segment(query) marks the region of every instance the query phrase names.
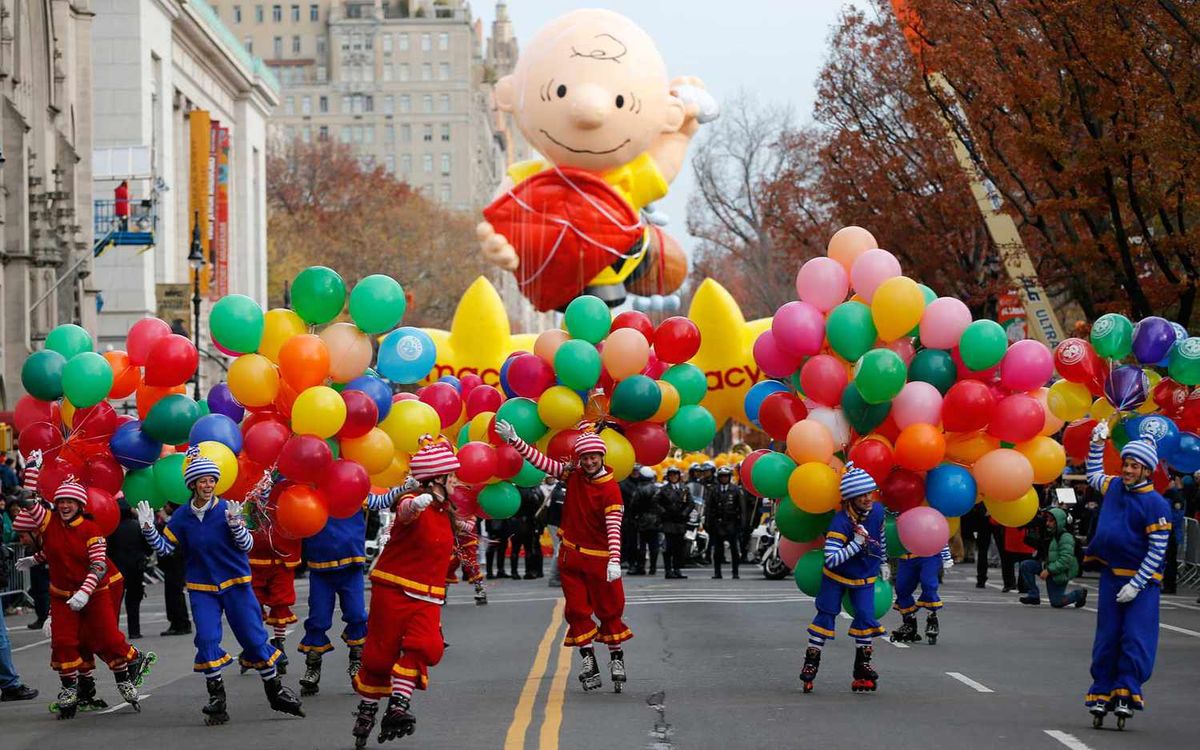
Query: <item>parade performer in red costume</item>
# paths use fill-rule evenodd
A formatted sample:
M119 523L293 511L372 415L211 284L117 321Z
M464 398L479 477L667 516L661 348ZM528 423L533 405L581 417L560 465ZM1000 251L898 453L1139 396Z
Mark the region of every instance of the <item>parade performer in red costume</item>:
M285 642L288 625L299 620L290 608L296 603L295 582L295 570L301 562L301 541L287 538L272 529L259 518L259 524L251 533L253 544L249 554L254 594L264 612L264 622L271 630L270 644L279 650L280 655L275 664L280 675L287 674L288 661ZM243 673L248 669L243 665Z

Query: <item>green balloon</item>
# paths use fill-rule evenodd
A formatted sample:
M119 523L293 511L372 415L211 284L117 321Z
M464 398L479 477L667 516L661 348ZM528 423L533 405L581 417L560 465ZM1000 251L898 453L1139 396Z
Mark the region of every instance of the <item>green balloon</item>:
M565 325L572 338L580 339L596 345L606 337L610 329L612 321L611 313L607 305L596 296L584 295L574 299L568 305L564 314Z
M799 542L810 542L826 532L834 515L833 511L822 514L811 514L799 509L789 500L785 500L780 503L776 512L776 523L781 535L792 541Z
M197 403L183 394L171 394L158 401L151 409L142 426L142 431L155 440L168 445L180 445L187 442L192 425L200 418L200 411Z
M896 558L905 555L910 553L900 540L898 532L896 518L890 514L885 515L884 529L888 558Z
M573 390L582 391L590 389L598 382L602 368L601 357L593 344L581 339L571 339L561 344L554 357L554 370L560 382Z
M328 438L324 440L330 448L333 458L336 460L340 458L340 445L339 441L333 438Z
M874 616L877 619L884 617L891 608L893 603L893 590L891 584L881 578L877 578L874 584L873 594ZM856 616L856 612L853 607L848 592L843 595L842 605L845 611L852 617Z
M84 408L92 406L106 399L113 385L114 375L110 364L99 354L90 351L78 354L68 360L63 370L62 381L64 395L76 408Z
M926 307L937 298L936 294L931 288L924 284L919 283L918 286L924 298L924 303ZM920 328L919 323L906 335L909 337L915 337L919 336Z
M641 374L628 377L618 383L613 390L611 401L611 413L618 418L632 422L643 421L654 415L661 405L662 395L658 384L651 378Z
M187 502L191 496L191 492L184 482L184 454L172 454L158 460L153 466L153 475L156 487L162 502L168 502L180 505Z
M967 368L974 371L986 370L998 364L1005 354L1008 344L1006 332L999 323L989 320L977 320L968 325L961 335L959 343L959 353Z
M522 468L519 473L510 480L516 486L525 488L534 487L542 483L546 477L546 473L538 469L526 460L523 464Z
M1200 337L1190 337L1178 342L1172 348L1169 356L1168 367L1168 372L1171 378L1182 384L1191 386L1200 385Z
M396 280L389 276L381 274L375 274L366 277L357 283L350 294L349 309L351 318L362 331L368 334L378 334L389 330L399 323L406 311L406 302L404 290Z
M456 447L460 448L468 442L470 442L469 431L469 423L463 425L460 429L456 438Z
M908 369L908 380L924 382L932 384L943 396L957 380L957 368L950 353L943 350L933 349L923 349L915 355Z
M817 596L819 592L823 573L824 563L823 550L815 549L807 552L800 557L793 572L794 581L801 592L809 596Z
M65 324L55 327L48 335L45 342L45 348L57 352L69 360L77 354L93 351L93 342L89 333L80 326L72 324Z
M311 266L302 271L295 278L291 287L291 297L294 310L305 322L314 325L325 323L332 320L340 314L345 303L346 295L345 284L341 276L331 269L323 266Z
M870 350L860 358L855 367L854 384L862 397L868 404L882 404L890 401L898 395L906 382L907 372L902 358L892 350L883 348Z
M264 328L264 314L257 302L245 295L233 294L221 298L213 306L209 319L210 331L215 342L224 348L239 353L249 353L257 351L261 342Z
M496 421L506 421L514 427L518 435L526 442L532 444L542 438L548 430L547 426L542 422L538 415L536 402L527 398L513 398L504 402L496 412Z
M751 470L751 477L753 486L762 496L770 498L787 498L787 482L797 465L788 455L778 452L772 452L763 455L755 462Z
M859 302L849 301L838 305L830 313L827 320L826 331L827 338L832 349L845 360L852 362L857 360L873 347L878 336L869 307Z
M707 381L703 371L694 365L684 363L672 366L662 375L662 380L669 383L676 388L679 394L681 404L685 405L694 404L699 404L707 394Z
M122 490L128 503L132 506L136 506L140 501L147 501L153 509L161 509L165 504L166 498L161 495L156 484L153 465L143 469L130 471L126 474L122 486Z
M870 404L863 398L856 385L852 382L844 389L841 402L844 414L850 424L858 434L865 435L869 433L885 421L890 411L891 405L890 401L878 404Z
M1109 313L1098 318L1093 325L1090 336L1090 340L1096 353L1102 357L1115 360L1120 360L1131 354L1133 333L1134 328L1132 323L1126 316L1116 313Z
M709 445L714 439L716 432L716 422L711 413L704 407L692 404L681 406L675 415L666 424L668 436L673 443L685 451L698 451Z
M519 492L513 484L509 482L501 481L484 487L478 494L478 505L491 519L500 520L512 517L520 507L521 501Z
M23 364L21 374L22 387L34 398L44 401L53 401L63 396L63 374L67 361L60 352L49 350L41 350L30 355Z

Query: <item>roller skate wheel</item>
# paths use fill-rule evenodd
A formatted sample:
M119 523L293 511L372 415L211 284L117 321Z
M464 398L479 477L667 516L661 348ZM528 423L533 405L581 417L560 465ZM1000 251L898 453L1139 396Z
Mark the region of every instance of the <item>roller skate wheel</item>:
M1117 726L1118 730L1123 731L1125 728L1126 721L1126 717L1122 716L1117 716Z
M618 694L622 693L623 687L623 682L614 682L613 686L614 692Z
M803 693L807 694L812 692L814 687L814 683L810 682L804 682L803 685Z
M926 638L930 646L931 645L936 645L937 635L926 635Z
M1104 722L1104 715L1101 713L1097 713L1092 716L1093 721L1092 725L1094 729L1102 729Z

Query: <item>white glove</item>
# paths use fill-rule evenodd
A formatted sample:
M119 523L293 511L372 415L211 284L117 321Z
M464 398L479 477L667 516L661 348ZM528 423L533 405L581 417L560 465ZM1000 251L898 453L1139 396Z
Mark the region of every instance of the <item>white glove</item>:
M402 492L410 492L419 488L421 483L415 478L410 475L404 481L400 488Z
M154 524L155 514L153 510L147 501L142 501L137 504L136 509L139 526L143 528L152 528Z
M685 84L676 87L674 91L675 96L682 101L685 106L696 105L696 121L701 124L705 124L718 118L720 114L720 108L714 97L704 89L691 84Z
M890 580L891 576L891 569L889 564L886 561L881 564L880 571L880 576L885 582Z
M31 569L36 563L34 556L25 556L18 559L15 564L15 568L22 571Z
M45 620L41 630L44 637L50 638L52 634L52 618L48 616Z
M942 566L943 570L948 570L953 567L955 563L954 563L953 559L944 559Z
M508 443L512 443L516 441L518 437L516 430L511 424L504 420L497 420L495 426L495 430L498 436L499 436Z
M1124 585L1118 592L1116 599L1118 603L1125 604L1133 601L1141 591L1131 582Z
M226 520L230 528L244 527L246 522L244 514L244 502L227 501Z
M1091 443L1103 443L1110 437L1110 427L1106 421L1100 421L1093 430L1091 436Z
M74 611L77 612L83 609L88 603L90 599L90 595L81 590L75 592L67 601L68 606Z
M606 577L608 582L612 582L621 578L622 574L621 566L619 562L614 560L610 560L607 565Z
M26 466L40 469L43 462L43 453L41 449L36 449L31 451L25 460Z
M425 510L434 502L434 496L428 493L424 493L413 498L412 502L419 512Z
M862 525L857 525L854 530L854 540L861 547L865 546L866 543L869 536L866 530Z

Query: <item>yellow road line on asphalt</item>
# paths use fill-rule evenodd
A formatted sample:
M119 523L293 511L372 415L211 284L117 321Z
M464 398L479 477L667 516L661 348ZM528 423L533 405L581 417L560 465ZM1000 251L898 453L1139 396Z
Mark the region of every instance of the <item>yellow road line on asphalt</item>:
M560 730L563 716L563 707L571 659L574 649L561 646L558 650L558 659L556 671L548 693L543 721L539 735L539 750L558 750Z
M531 720L533 708L541 682L547 669L550 654L561 626L565 600L560 597L556 602L551 615L550 622L546 629L536 652L534 660L523 687L511 722L506 735L504 750L524 750L526 732Z

